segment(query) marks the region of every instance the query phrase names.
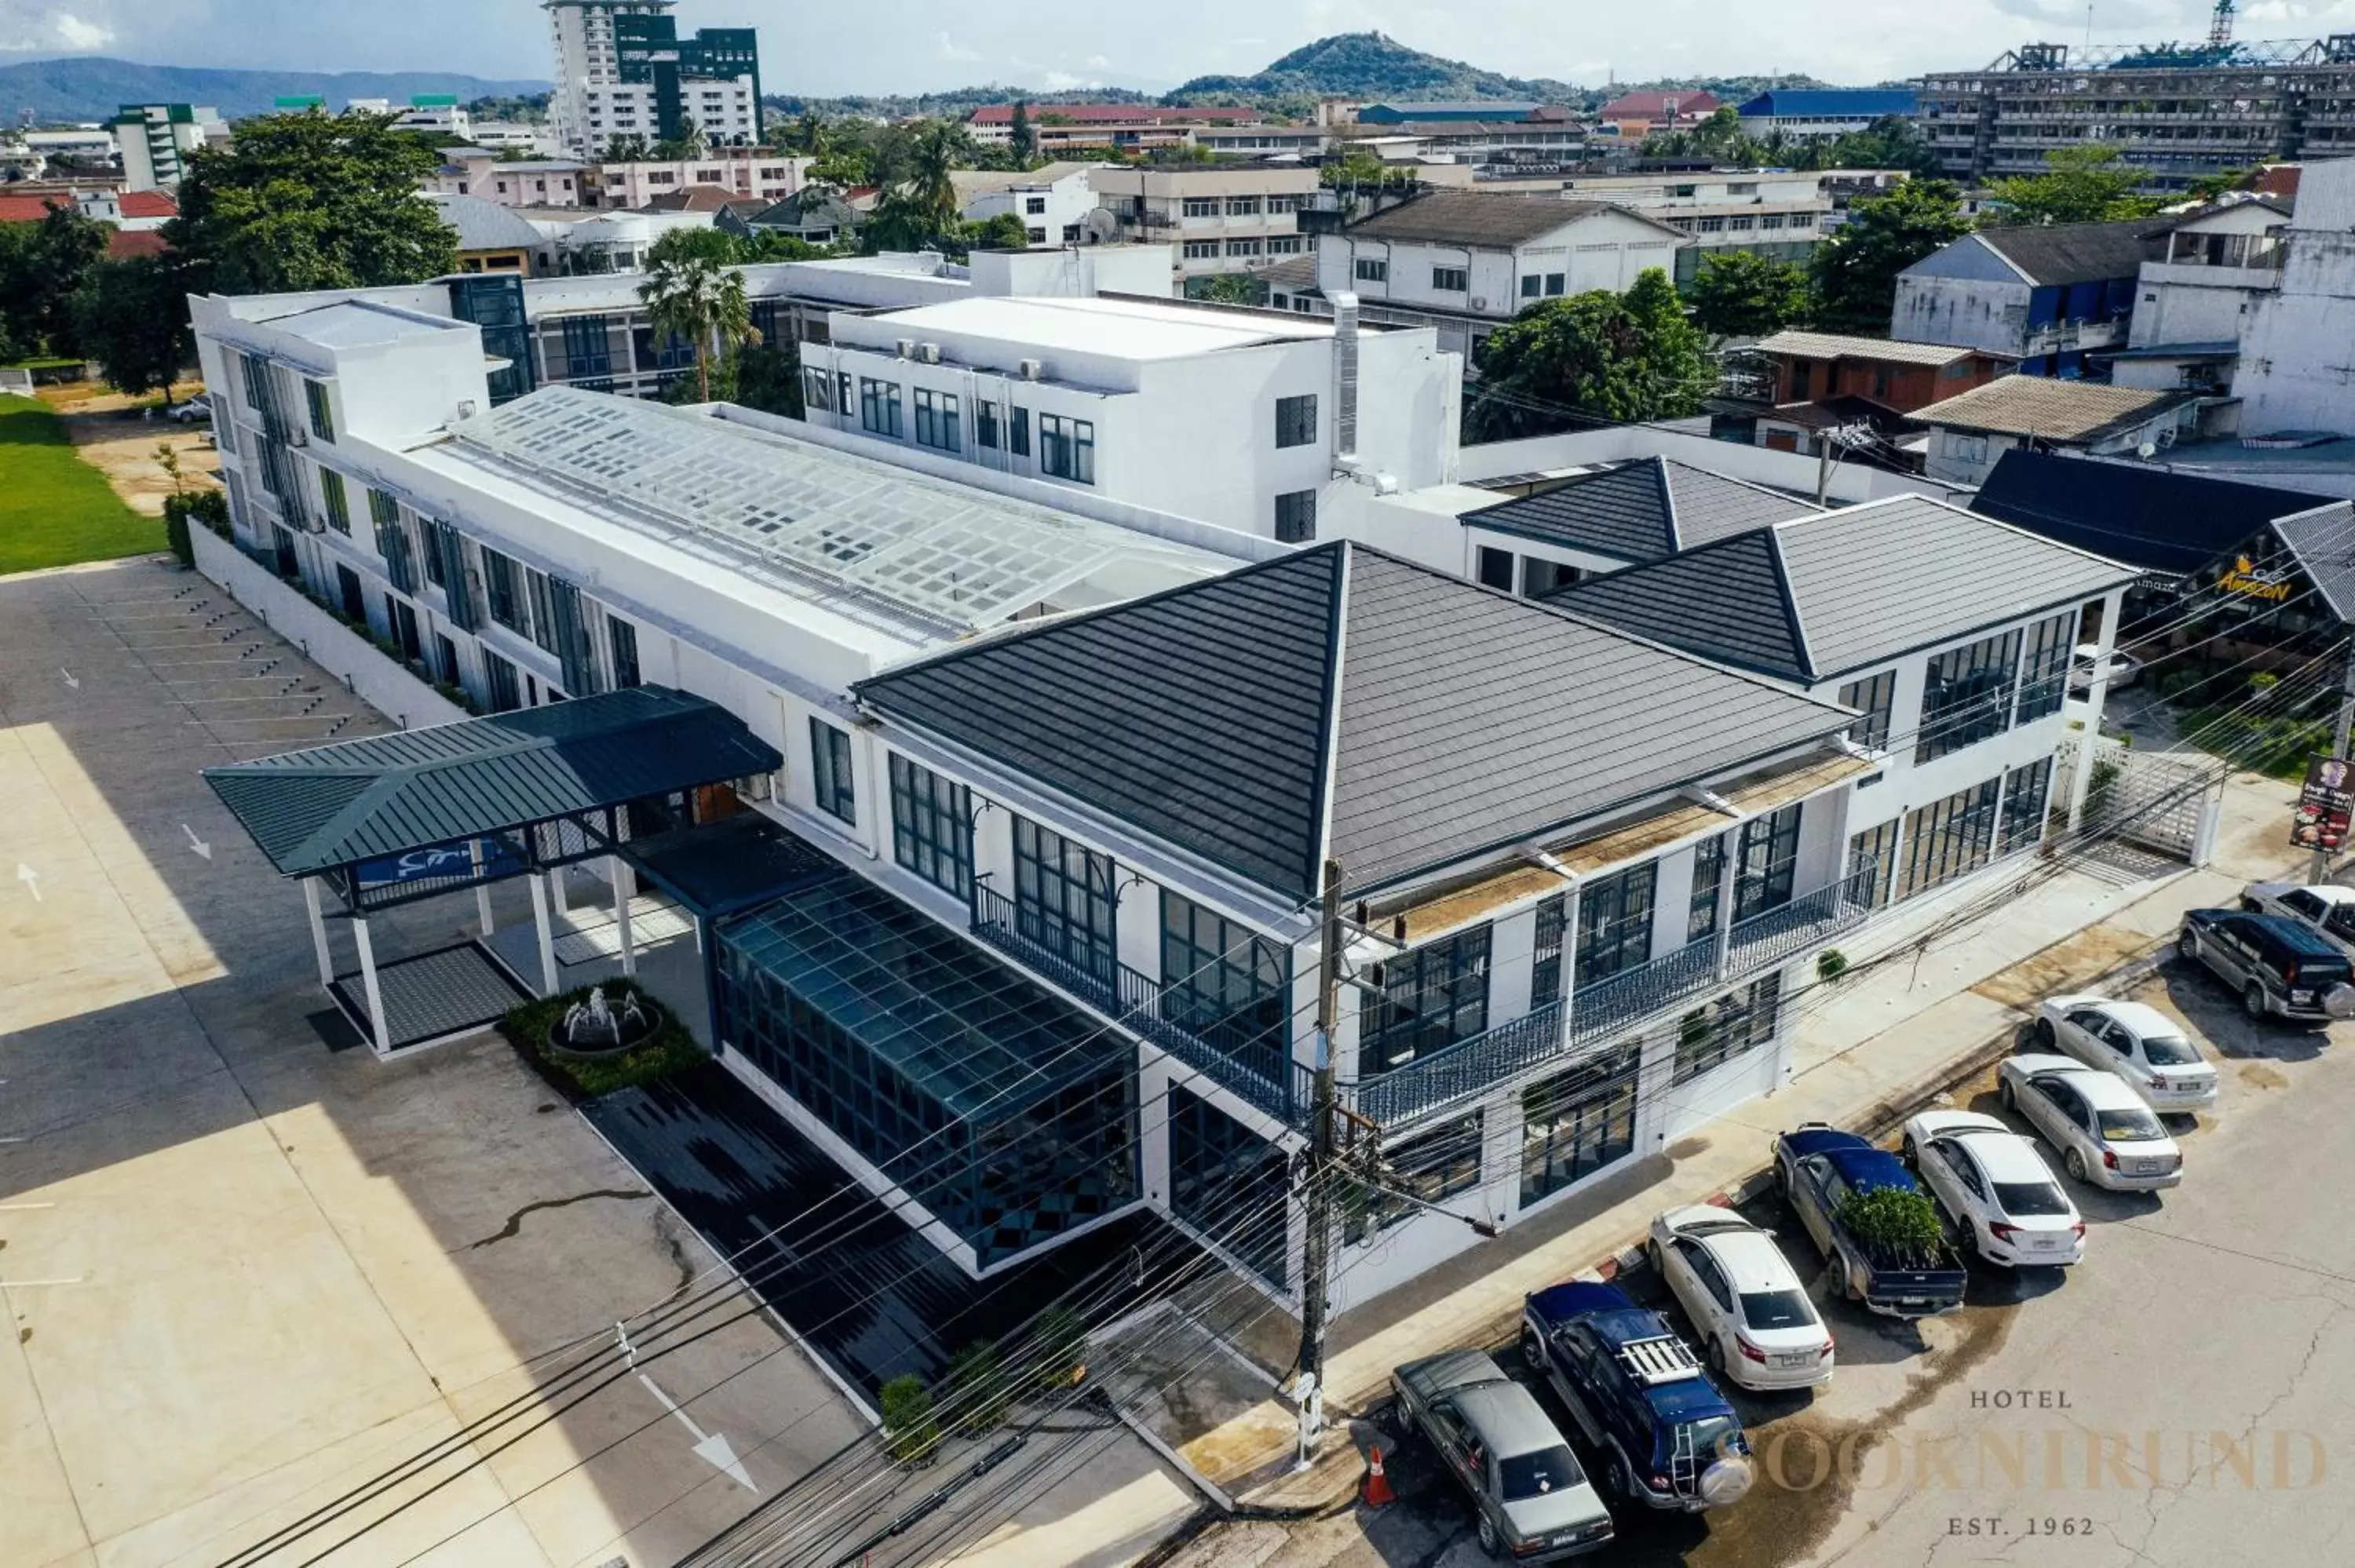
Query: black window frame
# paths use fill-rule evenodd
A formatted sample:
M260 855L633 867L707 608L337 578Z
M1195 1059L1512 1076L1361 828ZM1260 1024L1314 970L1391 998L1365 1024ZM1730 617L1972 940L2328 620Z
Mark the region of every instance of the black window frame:
M1557 894L1539 903L1534 912L1529 1010L1533 1012L1561 1001L1562 964L1568 924L1568 894Z
M336 439L333 414L327 387L324 383L307 376L304 378L307 418L311 433L315 439L332 444Z
M1523 1208L1578 1182L1633 1154L1638 1107L1639 1047L1631 1044L1529 1085L1522 1092L1523 1133L1518 1191L1518 1202Z
M2041 843L2046 830L2053 769L2053 758L2047 757L2009 771L2004 777L1997 839L1997 855L2008 855Z
M1435 265L1432 269L1432 290L1436 292L1469 293L1469 268Z
M2012 725L2018 683L2021 631L2014 628L1934 655L1926 666L1921 721L1917 736L1914 762L1923 764L2006 732Z
M1277 397L1274 407L1274 446L1280 450L1314 444L1317 439L1317 397L1314 393Z
M813 798L817 809L850 826L857 826L857 806L855 768L851 737L848 732L813 715L809 719L812 757Z
M1649 861L1585 883L1580 891L1573 986L1580 991L1600 981L1641 967L1651 960L1658 867L1657 860Z
M319 470L323 503L328 525L336 531L348 538L351 535L351 522L347 490L343 476L338 471L322 466Z
M1789 903L1794 893L1801 829L1802 803L1793 802L1776 810L1743 822L1739 830L1732 919L1736 925Z
M1714 834L1695 845L1693 872L1688 903L1687 942L1696 941L1714 934L1718 928L1720 902L1730 855L1726 834Z
M1345 1188L1343 1241L1348 1245L1362 1245L1380 1233L1426 1211L1424 1204L1437 1204L1481 1186L1484 1115L1476 1109L1382 1148L1384 1184L1422 1200L1421 1203L1363 1184Z
M1375 966L1371 978L1375 992L1360 1019L1359 1075L1363 1079L1388 1073L1487 1032L1493 927L1484 922L1417 947Z
M1513 591L1516 576L1517 555L1512 551L1487 546L1477 546L1476 566L1476 577L1481 586L1508 593Z
M1009 405L1007 426L1007 450L1010 455L1028 458L1031 454L1029 410L1021 407Z
M1117 906L1117 866L1111 856L1081 844L1055 830L1018 813L1013 815L1015 918L1018 932L1102 983L1112 984L1118 973Z
M902 437L902 415L900 383L862 376L859 379L859 410L861 429L895 440Z
M1356 281L1387 283L1387 259L1365 257L1353 258L1352 278Z
M986 398L976 398L974 407L975 446L981 450L998 450L1001 444L1000 425L997 405Z
M624 690L642 685L644 682L635 627L633 623L609 614L606 619L613 690Z
M1771 1044L1775 1034L1781 1005L1782 971L1775 970L1686 1013L1680 1022L1671 1079L1672 1085L1681 1085Z
M961 399L955 393L921 387L914 389L914 440L921 446L954 454L963 454L961 426Z
M1983 868L1992 859L2001 782L1999 774L1908 812L1903 832L1903 858L1892 900L1899 903L1944 885Z
M1041 413L1039 417L1039 464L1041 473L1074 483L1089 485L1094 484L1094 427L1092 421L1073 417Z
M2079 610L2073 609L2031 624L2024 635L2014 725L2024 725L2061 713L2064 702L2078 635Z
M942 891L970 903L974 884L973 810L969 786L947 779L894 751L888 758L894 863Z
M527 611L515 578L519 565L504 554L484 545L480 548L485 608L493 622L520 636L528 636Z
M1842 705L1860 709L1863 715L1849 731L1849 741L1870 751L1886 751L1889 740L1896 677L1894 670L1886 672L1847 683L1839 689L1837 700Z
M1160 889L1160 987L1158 1004L1162 1016L1273 1082L1281 1082L1290 1048L1292 957L1289 946L1164 887Z
M1849 845L1849 863L1850 878L1865 871L1866 857L1870 856L1872 881L1869 906L1881 909L1891 902L1898 863L1897 853L1902 819L1894 817L1870 829L1861 830L1850 835Z
M1312 542L1316 536L1317 492L1314 489L1278 493L1273 499L1273 532L1277 542L1298 544Z

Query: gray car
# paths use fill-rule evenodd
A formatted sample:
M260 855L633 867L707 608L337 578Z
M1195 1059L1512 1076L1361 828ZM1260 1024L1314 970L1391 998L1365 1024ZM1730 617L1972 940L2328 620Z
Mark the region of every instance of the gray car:
M1401 1424L1426 1438L1441 1464L1471 1495L1481 1547L1490 1555L1534 1564L1556 1562L1605 1546L1614 1536L1610 1516L1561 1435L1529 1390L1509 1379L1488 1354L1458 1350L1394 1368L1392 1381Z

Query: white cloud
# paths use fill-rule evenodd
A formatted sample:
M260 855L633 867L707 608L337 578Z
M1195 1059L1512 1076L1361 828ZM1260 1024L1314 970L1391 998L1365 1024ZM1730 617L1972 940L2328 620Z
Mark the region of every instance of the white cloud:
M956 45L946 31L936 34L936 58L944 60L965 62L979 61L983 57L979 51Z
M59 39L67 48L81 50L98 49L112 42L115 36L111 28L83 20L69 14L61 13L55 18L55 30Z
M1111 64L1110 58L1103 54L1090 56L1084 62L1087 68L1092 69L1108 69Z
M1040 84L1045 90L1052 91L1068 91L1082 89L1100 89L1104 84L1100 80L1086 79L1071 72L1058 69L1047 71Z

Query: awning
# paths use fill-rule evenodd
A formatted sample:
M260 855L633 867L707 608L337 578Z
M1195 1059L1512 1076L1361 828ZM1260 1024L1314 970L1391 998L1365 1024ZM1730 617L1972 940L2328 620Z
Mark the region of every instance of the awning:
M204 770L202 775L282 875L303 876L389 861L637 800L776 771L783 758L730 712L700 697L668 688L644 686L499 715L368 737Z

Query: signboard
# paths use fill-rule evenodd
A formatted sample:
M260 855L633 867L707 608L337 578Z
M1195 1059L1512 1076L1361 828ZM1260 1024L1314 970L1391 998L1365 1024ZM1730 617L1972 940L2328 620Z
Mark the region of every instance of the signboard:
M358 883L363 889L389 886L429 879L493 880L520 874L527 868L508 841L496 837L474 841L463 841L410 851L400 855L359 863L355 870ZM478 843L483 853L478 873L474 851Z
M2237 556L2234 567L2222 575L2218 581L2219 588L2245 597L2278 602L2288 599L2293 586L2291 574L2261 569L2248 556Z
M2350 765L2346 759L2317 758L2311 760L2294 815L2293 844L2309 850L2339 851L2346 846L2351 816L2355 816L2355 789L2350 789Z

